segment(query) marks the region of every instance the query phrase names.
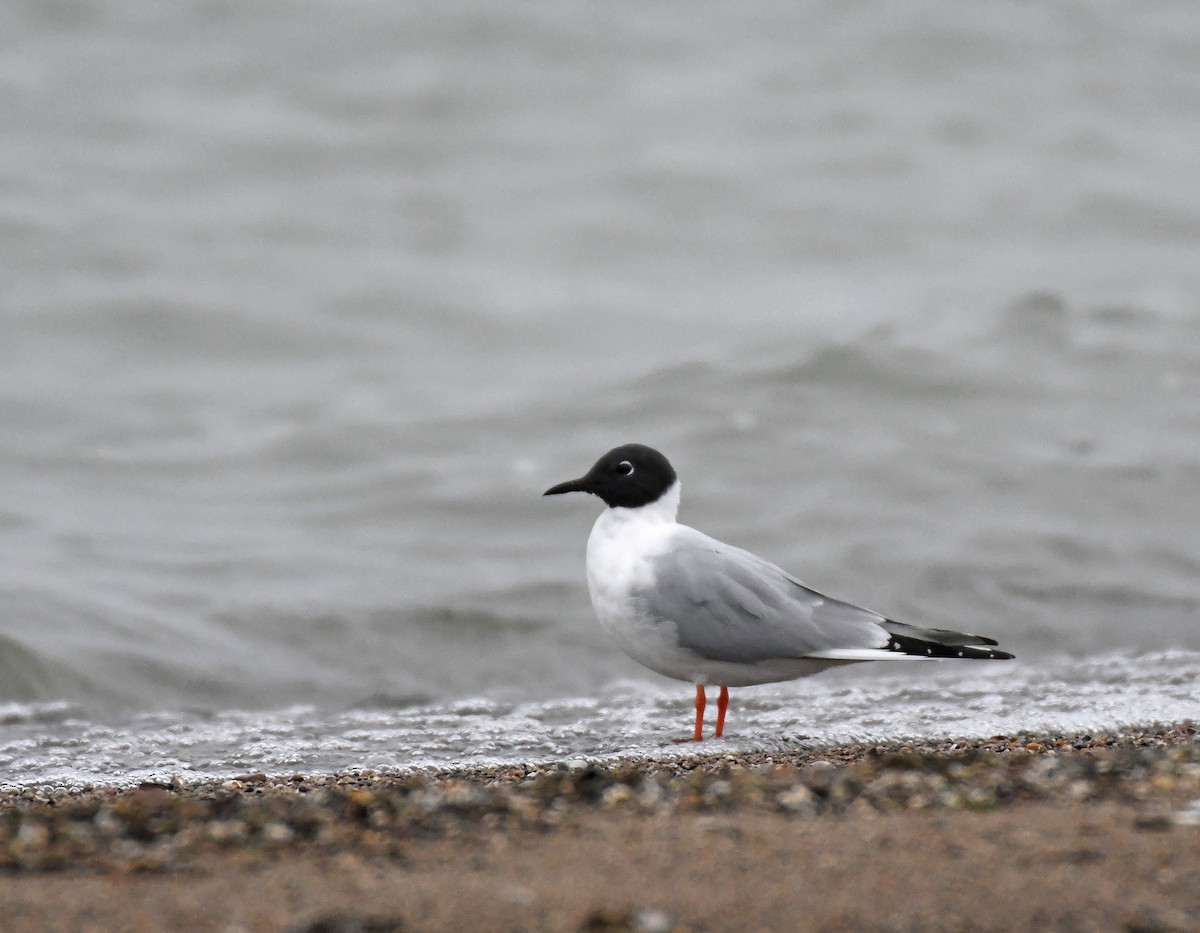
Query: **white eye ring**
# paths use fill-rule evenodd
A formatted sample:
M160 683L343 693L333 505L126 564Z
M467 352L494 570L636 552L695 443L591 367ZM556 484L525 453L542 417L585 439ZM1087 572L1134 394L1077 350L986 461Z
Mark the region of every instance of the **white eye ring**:
M634 474L634 466L628 461L621 461L618 465L618 471L624 476L628 476Z

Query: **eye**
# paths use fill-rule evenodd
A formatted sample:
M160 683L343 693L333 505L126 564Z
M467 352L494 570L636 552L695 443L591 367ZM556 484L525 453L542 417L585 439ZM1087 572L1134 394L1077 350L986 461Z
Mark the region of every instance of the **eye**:
M621 461L616 468L617 473L623 476L628 476L634 474L634 466L628 461Z

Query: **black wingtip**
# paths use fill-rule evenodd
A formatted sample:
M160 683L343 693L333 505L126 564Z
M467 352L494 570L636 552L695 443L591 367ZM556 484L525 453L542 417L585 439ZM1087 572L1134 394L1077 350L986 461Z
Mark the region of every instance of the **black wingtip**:
M879 625L902 647L894 650L906 650L903 646L915 642L918 647L926 645L940 646L956 650L981 646L998 646L998 641L990 637L955 631L946 629L919 627L885 618ZM969 654L965 657L995 657L999 659L1008 659L1013 656L1006 652L1000 651L990 654L985 651L982 655ZM945 656L956 657L958 654L944 655L940 654L935 650L931 656L938 657Z
M954 645L928 641L908 636L892 634L886 648L897 653L917 657L983 660L1010 660L1015 658L1014 654L1001 650L964 644ZM993 640L987 644L997 644Z

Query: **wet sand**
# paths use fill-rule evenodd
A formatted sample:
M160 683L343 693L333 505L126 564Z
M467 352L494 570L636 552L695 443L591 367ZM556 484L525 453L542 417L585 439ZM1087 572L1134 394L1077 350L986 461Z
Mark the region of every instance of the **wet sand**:
M0 926L5 930L385 931L403 930L1196 930L1200 927L1200 740L1190 723L1172 727L1102 736L1012 736L974 742L838 747L778 756L726 756L715 742L681 759L602 766L577 763L431 774L262 777L187 787L98 788L76 793L27 791L0 795Z

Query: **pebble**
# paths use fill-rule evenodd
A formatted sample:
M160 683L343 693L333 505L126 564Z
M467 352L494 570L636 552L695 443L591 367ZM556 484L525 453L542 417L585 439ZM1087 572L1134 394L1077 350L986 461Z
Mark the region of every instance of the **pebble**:
M1200 826L1200 797L1191 801L1172 815L1172 820L1175 825L1186 826Z
M815 811L816 807L816 798L812 791L802 783L779 793L776 797L776 802L779 808L787 812L795 813Z

